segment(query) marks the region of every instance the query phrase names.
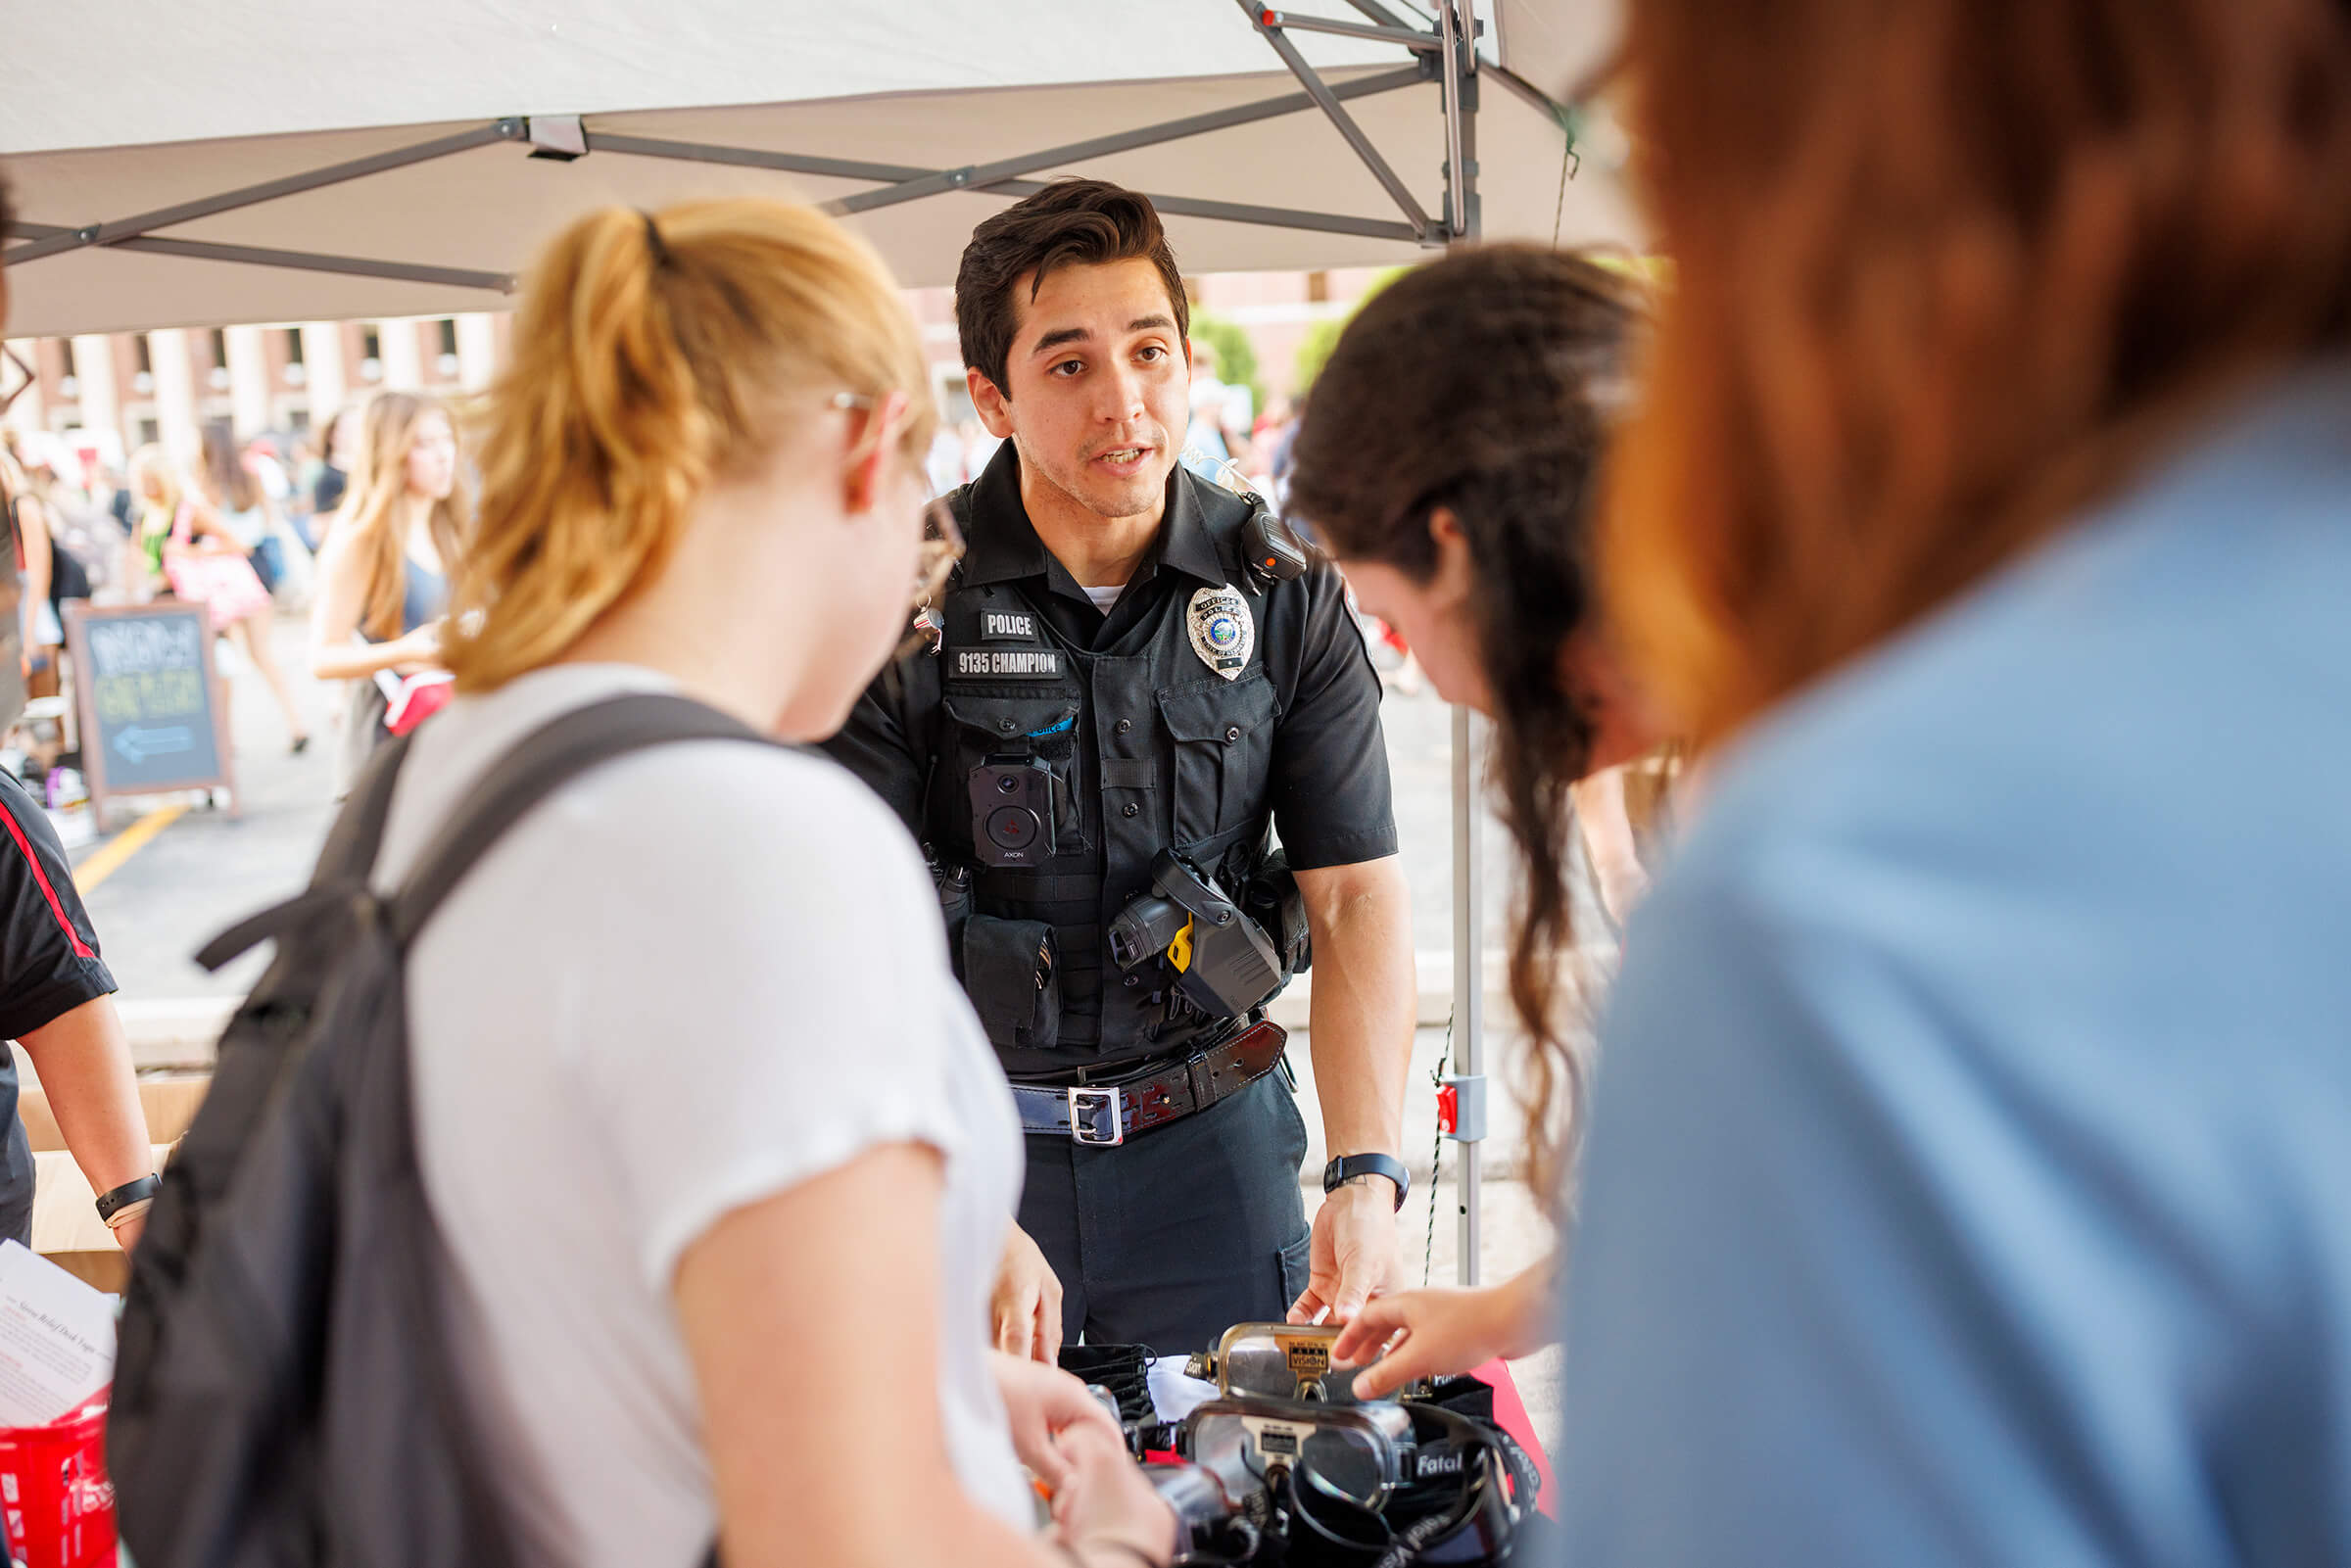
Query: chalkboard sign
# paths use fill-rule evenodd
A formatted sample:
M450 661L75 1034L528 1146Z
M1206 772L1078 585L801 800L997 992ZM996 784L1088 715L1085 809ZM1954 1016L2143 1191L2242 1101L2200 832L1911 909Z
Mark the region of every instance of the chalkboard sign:
M107 796L233 787L230 748L218 708L209 614L202 604L170 601L152 605L102 609L69 604L67 628L79 718L80 750L94 813L103 815Z

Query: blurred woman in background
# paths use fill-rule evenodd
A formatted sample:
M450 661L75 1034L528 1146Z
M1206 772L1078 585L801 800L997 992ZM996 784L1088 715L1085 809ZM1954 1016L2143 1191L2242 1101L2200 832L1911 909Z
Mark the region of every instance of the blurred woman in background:
M55 695L59 689L57 661L64 640L59 591L61 571L78 578L72 558L56 548L50 497L54 477L25 468L13 450L0 450L0 498L5 498L18 564L21 571L20 623L26 695ZM72 596L86 598L90 590L84 577Z
M278 509L253 468L254 459L238 446L228 423L216 421L206 426L202 434L202 459L198 477L203 498L216 512L222 530L247 550L247 558L265 590L275 594L282 571L282 546L273 534Z
M311 671L318 679L351 682L334 792L339 799L381 739L392 693L403 679L445 667L441 651L450 564L456 560L471 525L471 506L454 420L447 406L427 394L385 391L373 395L356 415L359 430L349 490L318 558L309 642Z
M348 491L351 467L356 463L360 404L346 403L331 415L320 434L315 471L307 475L309 527L303 542L315 553L321 550Z
M215 625L264 677L285 717L296 754L306 750L310 736L294 690L272 643L273 604L268 592L275 574L264 570L274 508L247 467L226 424L206 427L197 490L183 499L175 533L180 565L167 552L166 574L181 597L202 596L214 609Z
M2351 12L2336 0L1654 0L1628 10L1635 138L1674 274L1641 412L1618 439L1603 558L1615 631L1671 724L1709 751L1705 803L1635 922L1603 1039L1568 1268L1561 1507L1576 1564L2311 1563L2351 1561Z
M123 493L128 499L124 508L127 514L129 568L124 574L133 601L143 601L168 590L163 567L163 554L180 506L184 487L176 464L160 445L150 443L135 450L128 458Z
M132 454L129 473L136 518L132 544L147 594L167 588L173 597L206 606L214 633L222 637L263 676L282 711L296 754L306 749L310 738L296 696L270 643L271 599L247 558L248 549L222 520L220 511L205 492L187 487L176 464L160 446L148 445Z

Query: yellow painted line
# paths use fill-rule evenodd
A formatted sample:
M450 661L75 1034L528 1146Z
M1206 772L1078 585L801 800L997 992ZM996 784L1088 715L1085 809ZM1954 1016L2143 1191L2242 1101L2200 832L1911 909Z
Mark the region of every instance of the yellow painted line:
M189 809L185 804L174 804L147 814L94 853L74 870L74 879L77 890L86 896Z

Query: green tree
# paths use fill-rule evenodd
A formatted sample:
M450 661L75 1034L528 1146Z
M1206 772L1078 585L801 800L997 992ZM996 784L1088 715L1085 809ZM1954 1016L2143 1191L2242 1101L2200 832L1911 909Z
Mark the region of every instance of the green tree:
M1404 266L1382 271L1361 297L1350 306L1345 313L1317 321L1309 329L1297 350L1293 371L1293 399L1303 402L1354 314L1366 303L1409 269Z
M1217 377L1228 385L1245 385L1251 391L1254 410L1264 410L1267 395L1254 346L1244 326L1195 307L1189 319L1192 340L1207 345L1215 352Z

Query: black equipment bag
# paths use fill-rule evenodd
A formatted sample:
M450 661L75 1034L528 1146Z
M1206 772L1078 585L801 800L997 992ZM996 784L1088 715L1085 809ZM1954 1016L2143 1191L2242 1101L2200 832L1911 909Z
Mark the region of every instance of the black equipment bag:
M556 787L602 762L656 744L702 739L767 740L737 721L681 697L636 693L578 709L534 732L492 769L436 834L398 893L380 898L368 886L407 737L381 747L336 822L307 892L218 936L198 958L214 970L266 938L277 940L276 958L222 1035L213 1086L164 1178L134 1260L120 1330L107 1439L120 1536L143 1568L336 1564L359 1568L502 1568L517 1559L507 1521L465 1411L436 1298L443 1252L414 1153L403 973L405 952L445 897L509 827Z

